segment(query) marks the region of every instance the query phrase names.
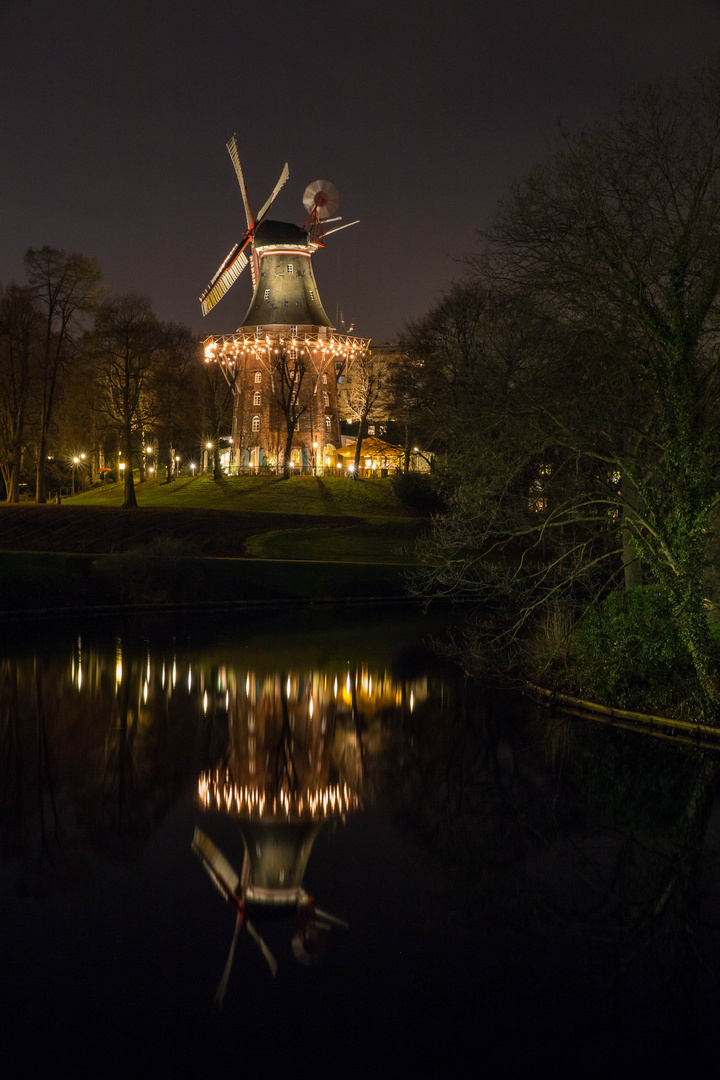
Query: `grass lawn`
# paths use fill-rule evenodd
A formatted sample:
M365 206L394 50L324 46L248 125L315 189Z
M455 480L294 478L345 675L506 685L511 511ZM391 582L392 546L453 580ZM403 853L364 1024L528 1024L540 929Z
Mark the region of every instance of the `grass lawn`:
M217 482L209 475L194 477L182 477L169 483L158 480L148 480L136 484L137 501L141 507L198 509L222 509L287 514L292 513L332 515L411 517L415 515L397 499L389 479L351 481L344 477L326 477L300 476L284 481L274 476L223 477ZM64 500L68 506L121 506L123 499L123 484L100 484L87 491Z
M412 549L422 524L416 519L403 520L385 519L377 521L372 520L346 527L289 529L269 532L252 537L246 541L245 550L248 556L267 559L319 559L344 561L406 563L413 562Z

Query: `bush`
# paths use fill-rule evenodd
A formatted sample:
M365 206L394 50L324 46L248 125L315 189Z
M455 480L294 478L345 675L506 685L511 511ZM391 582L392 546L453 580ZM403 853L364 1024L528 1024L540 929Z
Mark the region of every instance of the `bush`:
M701 709L700 694L690 656L673 619L668 597L659 585L650 585L629 591L620 590L609 595L600 607L589 610L580 623L573 639L573 680L582 694L592 699L621 707L652 709L683 706L683 711Z
M181 603L201 599L204 583L204 570L202 561L195 558L197 552L191 544L171 537L159 536L149 543L112 556L105 557L94 564L95 575L106 583L110 600L118 602L143 605L154 604Z
M392 478L392 485L394 493L403 504L416 511L423 514L433 514L442 512L444 508L444 503L431 474L415 472L396 472Z

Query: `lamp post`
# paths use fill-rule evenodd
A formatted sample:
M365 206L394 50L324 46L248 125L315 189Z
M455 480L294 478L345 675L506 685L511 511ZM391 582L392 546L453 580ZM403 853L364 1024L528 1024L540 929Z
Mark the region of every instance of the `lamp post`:
M78 456L74 456L71 471L71 493L73 497L75 493L75 483L76 469L78 464L80 460Z

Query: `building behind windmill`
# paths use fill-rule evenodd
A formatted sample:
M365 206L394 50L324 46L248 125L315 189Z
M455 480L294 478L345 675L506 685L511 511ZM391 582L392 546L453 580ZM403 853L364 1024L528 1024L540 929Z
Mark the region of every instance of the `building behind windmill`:
M215 305L249 263L253 281L253 298L241 325L234 334L210 337L204 342L206 362L220 363L234 396L230 472L285 467L297 470L334 471L342 467L340 422L338 411L338 384L351 368L355 357L369 346L369 340L335 332L322 305L312 267L311 255L324 244L324 226L336 198L332 185L318 181L307 189L304 202L309 214L304 229L294 224L267 219L266 215L287 176L287 165L272 195L256 219L252 217L234 137L228 145L241 188L249 228L222 265L200 298L205 313Z

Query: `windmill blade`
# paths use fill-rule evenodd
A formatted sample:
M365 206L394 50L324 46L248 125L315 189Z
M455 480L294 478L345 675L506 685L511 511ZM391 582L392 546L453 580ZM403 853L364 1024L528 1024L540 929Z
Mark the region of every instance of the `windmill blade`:
M218 1008L222 1007L236 948L243 922L243 916L238 913L234 932L224 971L214 997L214 1002Z
M275 186L271 195L262 208L259 213L256 220L256 226L259 225L270 208L281 188L283 187L289 176L289 168L286 162L279 179Z
M322 910L314 906L313 910L314 916L316 916L328 923L347 929L349 929L349 923Z
M248 230L252 229L254 225L250 208L248 195L240 162L236 138L236 134L233 135L226 145L235 169L239 183L243 200Z
M335 228L324 233L324 238L343 229L350 227L355 224L359 223L360 219L357 220Z
M201 303L203 315L207 314L222 298L242 272L249 262L243 250L248 242L247 238L243 244L236 244L232 250L223 262L211 281L199 298Z
M276 977L277 963L273 955L260 935L250 921L246 920L247 929L250 935L260 948L263 955L269 966L273 976Z
M234 897L239 881L239 877L227 860L219 850L201 830L196 826L192 843L192 849L199 858L216 886L224 897L229 900Z

